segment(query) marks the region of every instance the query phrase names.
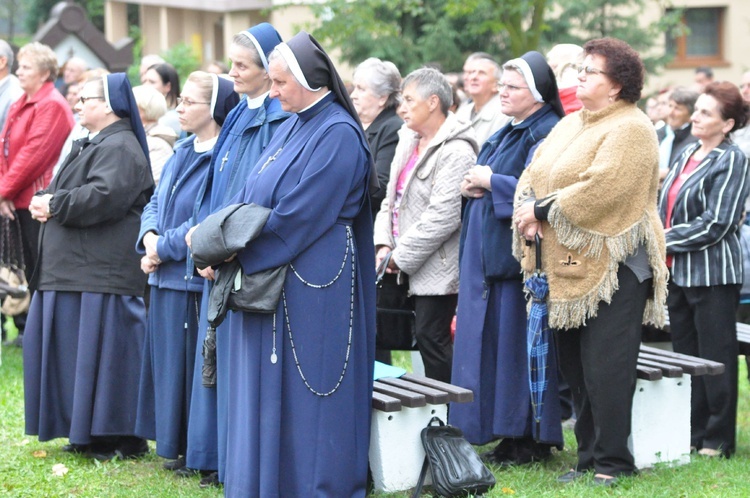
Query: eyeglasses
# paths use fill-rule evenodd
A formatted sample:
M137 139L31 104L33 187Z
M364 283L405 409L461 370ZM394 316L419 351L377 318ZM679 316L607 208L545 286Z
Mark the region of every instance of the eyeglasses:
M212 103L210 102L198 102L194 101L184 98L177 98L176 101L178 105L182 105L185 107L189 107L196 104L204 104L209 105Z
M86 104L84 103L88 100L96 99L95 100L101 99L99 100L104 100L104 97L102 96L81 96L80 95L79 100L81 104Z
M501 92L507 89L510 92L514 92L523 89L528 89L529 87L528 86L524 86L522 87L508 84L498 83L497 87Z
M577 67L577 71L580 75L581 72L585 72L586 75L591 75L602 74L607 75L607 72L604 71L595 67L589 65L587 66L579 66Z

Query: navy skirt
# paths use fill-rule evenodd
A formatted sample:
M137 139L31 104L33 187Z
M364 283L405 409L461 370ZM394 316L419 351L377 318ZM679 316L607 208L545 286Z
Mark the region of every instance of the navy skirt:
M156 453L163 457L173 459L186 454L188 422L190 407L201 293L171 290L151 287L148 327L144 347L138 407L137 435L156 441Z
M93 436L128 436L137 434L135 430L141 360L146 326L146 314L143 298L110 294L49 291L36 291L31 302L24 338L25 431L28 435L38 435L40 442L67 436L73 444L90 444Z

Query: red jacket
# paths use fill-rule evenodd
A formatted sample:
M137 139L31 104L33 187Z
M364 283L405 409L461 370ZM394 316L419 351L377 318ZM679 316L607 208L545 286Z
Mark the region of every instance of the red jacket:
M72 113L66 101L51 82L46 82L34 96L27 100L26 93L10 106L5 124L0 136L0 197L14 201L15 209L27 209L34 194L48 185L52 177L52 170L58 159L64 143L74 124Z

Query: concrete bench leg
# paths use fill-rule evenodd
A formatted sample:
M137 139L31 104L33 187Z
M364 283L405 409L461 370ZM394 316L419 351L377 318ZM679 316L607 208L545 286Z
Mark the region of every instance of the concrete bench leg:
M433 416L437 416L447 423L447 405L434 405L428 404L424 407L414 408L404 408L396 412L384 412L374 409L372 415L369 460L375 491L387 493L408 490L416 485L425 456L420 437L421 431L429 422Z
M636 468L651 468L656 463L667 463L681 465L690 462L690 421L691 375L684 374L681 378L664 378L655 381L637 380L632 412L632 432L630 442L630 448L634 456Z

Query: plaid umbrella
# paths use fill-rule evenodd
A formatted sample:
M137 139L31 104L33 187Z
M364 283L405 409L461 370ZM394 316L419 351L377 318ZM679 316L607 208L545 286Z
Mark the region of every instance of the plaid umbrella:
M548 310L546 300L549 288L547 278L541 267L541 238L537 235L535 240L536 246L536 270L525 282L525 291L531 299L531 304L528 315L527 324L527 345L530 395L534 419L536 423L537 431L541 421L544 395L548 385L547 368L547 358L549 351L550 332L548 324Z

